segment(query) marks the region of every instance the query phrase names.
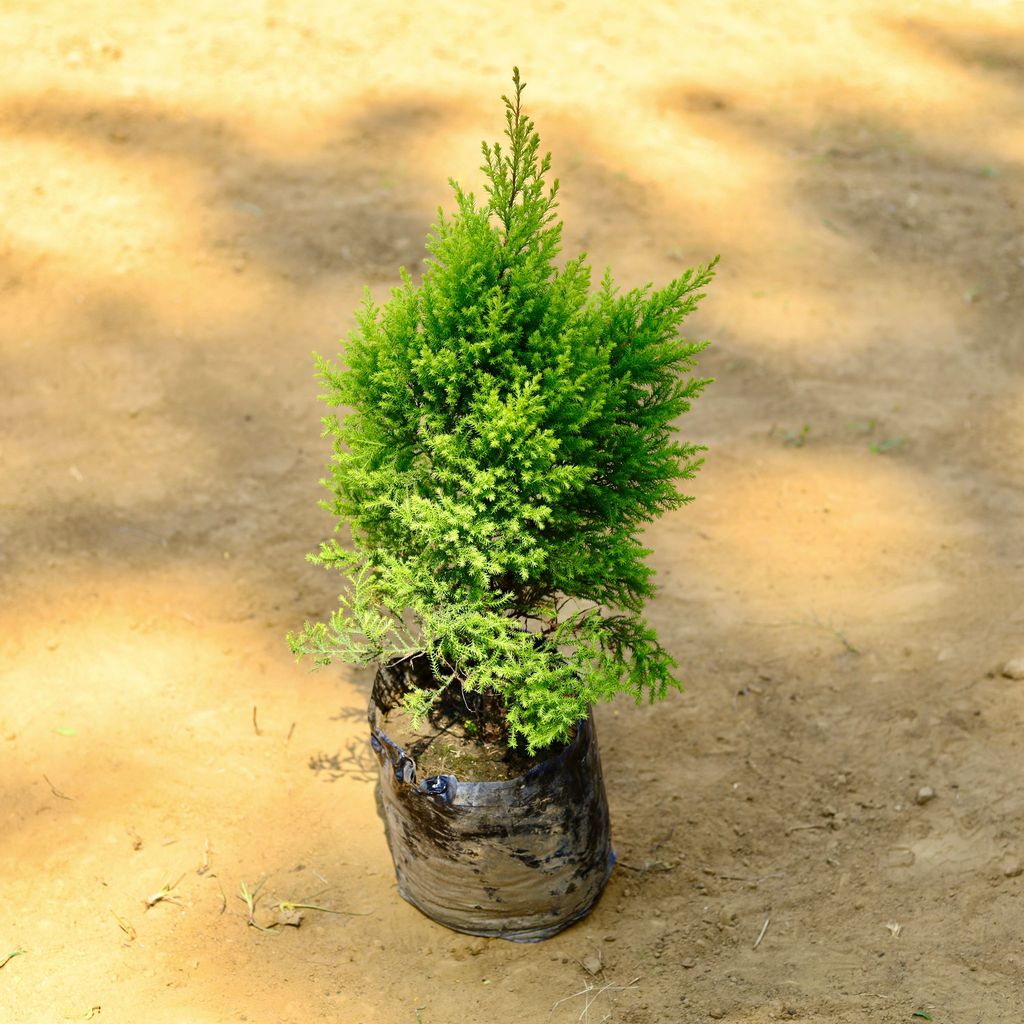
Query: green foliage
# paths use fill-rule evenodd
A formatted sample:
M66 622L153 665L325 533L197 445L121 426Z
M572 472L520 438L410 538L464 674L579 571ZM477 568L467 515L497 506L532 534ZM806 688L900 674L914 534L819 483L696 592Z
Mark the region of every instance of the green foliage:
M328 623L309 623L289 640L292 650L325 666L334 658L362 664L427 651L440 689L413 693L406 704L416 718L426 713L442 688L456 681L468 690L494 689L504 700L511 742L521 735L533 751L566 737L591 703L624 692L653 701L677 684L671 673L676 664L639 613L655 589L640 534L645 524L690 500L676 484L695 475L703 449L674 438L673 423L710 381L687 375L704 345L678 338L679 324L696 306L717 262L687 271L664 287L619 292L608 273L594 291L583 254L558 267L562 226L555 213L558 184L545 185L551 155L539 158L539 137L521 108L522 84L515 70L513 97L505 97L507 142L483 145L486 203L452 183L457 211L450 218L440 211L426 245L431 256L419 286L406 273L381 308L367 294L345 353L347 367L316 357L326 402L345 411L323 421L334 446L325 504L352 533L351 550L331 539L311 561L341 570L351 584Z

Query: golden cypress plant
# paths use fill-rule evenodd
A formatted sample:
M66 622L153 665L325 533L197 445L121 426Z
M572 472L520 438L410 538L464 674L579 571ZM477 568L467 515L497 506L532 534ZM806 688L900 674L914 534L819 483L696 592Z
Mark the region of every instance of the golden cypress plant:
M699 469L703 448L676 439L673 423L710 381L690 375L705 344L678 337L679 326L700 300L717 261L687 271L666 285L619 292L608 271L594 290L584 254L558 265L562 226L556 215L558 182L546 185L551 156L539 156L539 137L522 108L523 85L515 68L513 96L505 98L506 142L483 145L486 203L452 183L456 209L450 217L440 211L427 243L429 260L419 285L402 268L400 284L380 308L367 295L340 364L316 357L326 403L344 410L323 420L334 443L326 505L350 531L349 541L328 540L310 560L340 570L349 584L329 622L307 623L288 639L294 652L326 665L336 658L357 663L392 660L421 650L429 655L437 686L410 693L405 704L418 719L447 686L495 692L504 705L509 742L523 739L531 751L565 739L593 702L624 692L654 701L676 685L674 661L640 613L655 589L640 531L655 517L690 500L676 486Z

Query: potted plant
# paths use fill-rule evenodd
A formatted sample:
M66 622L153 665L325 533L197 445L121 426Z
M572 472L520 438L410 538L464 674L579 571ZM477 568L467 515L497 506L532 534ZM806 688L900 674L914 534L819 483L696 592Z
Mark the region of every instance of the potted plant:
M591 706L622 692L653 702L677 685L672 657L640 614L654 588L641 533L645 523L690 500L676 489L699 468L701 447L676 440L673 423L710 381L688 375L705 344L678 338L679 324L697 305L718 261L687 271L664 287L618 292L608 271L594 291L584 254L558 265L562 225L556 215L558 184L546 185L551 155L539 157L539 137L522 107L523 84L515 68L513 96L504 98L507 142L483 145L486 203L452 183L457 210L439 216L428 239L426 271L417 285L406 272L380 308L366 295L340 365L315 357L327 404L345 409L323 421L334 442L326 505L350 535L324 542L312 562L341 570L349 585L335 614L288 637L293 651L325 666L333 660L380 665L370 706L371 740L381 762L381 801L401 894L444 925L477 934L532 940L552 934L588 912L608 879L613 858ZM451 739L505 761L503 774L474 773L483 759L451 752ZM421 762L440 746L447 752L432 770Z

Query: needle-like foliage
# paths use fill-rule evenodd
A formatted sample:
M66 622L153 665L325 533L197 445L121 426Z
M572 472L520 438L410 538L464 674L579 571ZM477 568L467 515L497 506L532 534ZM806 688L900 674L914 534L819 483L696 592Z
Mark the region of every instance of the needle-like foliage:
M411 693L406 706L418 718L452 682L472 691L493 690L503 699L510 743L522 737L532 751L567 738L593 702L624 692L654 701L675 685L675 662L639 613L654 590L641 535L644 524L690 500L676 486L698 470L702 448L676 439L673 422L710 381L688 375L705 343L680 339L679 324L696 306L717 262L687 271L661 289L617 290L608 272L593 292L584 255L557 266L562 226L556 215L558 183L545 184L551 156L539 157L539 138L521 105L523 86L516 68L506 107L506 143L483 144L486 203L452 183L456 212L439 215L426 244L430 257L420 285L402 269L401 284L381 308L365 297L341 365L316 357L327 404L345 410L323 421L334 442L326 505L352 533L348 545L331 539L310 560L342 571L351 584L328 623L310 623L288 639L294 651L328 665L333 658L361 664L428 652L438 687Z

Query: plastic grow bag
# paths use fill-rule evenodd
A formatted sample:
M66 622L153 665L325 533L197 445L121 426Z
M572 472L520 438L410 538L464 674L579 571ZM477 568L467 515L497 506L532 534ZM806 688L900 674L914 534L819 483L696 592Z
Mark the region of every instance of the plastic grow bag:
M600 896L614 865L606 797L592 716L582 721L568 745L518 778L505 781L474 782L447 775L418 779L415 761L380 728L387 712L398 705L409 687L429 685L429 660L423 654L378 669L369 706L371 743L380 763L378 804L394 862L399 894L435 921L462 933L521 941L546 939L588 914Z

